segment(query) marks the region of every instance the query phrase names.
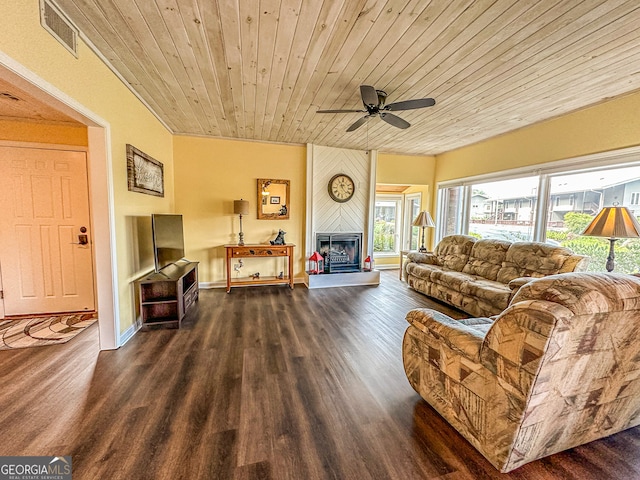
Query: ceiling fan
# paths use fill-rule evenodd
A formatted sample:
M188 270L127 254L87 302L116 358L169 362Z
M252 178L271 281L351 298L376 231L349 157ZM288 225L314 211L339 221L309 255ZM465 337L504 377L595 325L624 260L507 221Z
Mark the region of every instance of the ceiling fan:
M366 110L318 110L317 113L366 113L366 115L358 120L349 127L346 131L351 132L362 126L366 122L368 118L378 115L383 120L391 125L401 129L405 129L409 127L410 123L399 117L389 112L394 111L411 110L433 106L437 102L432 98L428 98L408 100L392 103L385 105L385 101L387 96L386 92L367 85L361 85L360 90L362 101Z

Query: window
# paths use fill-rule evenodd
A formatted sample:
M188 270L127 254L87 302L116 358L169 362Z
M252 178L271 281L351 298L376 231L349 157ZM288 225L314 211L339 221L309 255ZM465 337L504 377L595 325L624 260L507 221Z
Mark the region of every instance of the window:
M508 179L496 177L490 181L477 182L465 181L465 186L440 185L438 193L437 241L449 234L468 234L481 238L500 238L512 241L521 240L536 240L567 247L577 253L590 257L589 271L604 272L610 244L608 239L580 235L603 206L621 205L628 208L636 217L640 216L640 149L630 149L621 153L612 151L600 158L593 156L590 161L574 160L565 162L560 166L554 165L534 176L513 177ZM620 238L615 244L615 271L621 273L640 273L640 239ZM485 197L482 203L477 202L481 195ZM470 215L466 211L465 205L469 205ZM621 159L625 159L627 163L621 163Z
M392 195L378 194L376 197L374 213L374 236L373 241L374 245L373 250L379 256L390 255L399 255L400 251L400 233L402 229L402 203L403 197L400 195Z
M484 210L482 215L471 215L468 226L468 233L479 238L500 238L512 241L532 240L535 209L537 194L538 176L474 184L470 187L476 195L483 195L488 208Z
M580 235L603 207L617 204L628 207L636 217L640 214L640 207L633 201L638 199L637 190L640 186L640 167L625 167L550 176L550 195L572 192L573 208L549 210L546 217L546 237L548 242L568 247L576 253L590 257L588 271L604 272L610 244L609 239ZM640 239L619 239L615 244L615 271L619 273L634 273L640 271Z
M412 225L413 222L417 217L421 209L421 193L405 194L404 209L405 215L403 233L403 241L404 249L415 250L419 248L419 240L420 228Z

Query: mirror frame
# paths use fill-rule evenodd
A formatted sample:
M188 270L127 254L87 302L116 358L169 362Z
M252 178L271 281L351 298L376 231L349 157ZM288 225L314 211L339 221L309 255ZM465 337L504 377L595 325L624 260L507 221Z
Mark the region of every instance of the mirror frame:
M290 205L291 201L290 192L290 181L281 179L257 179L257 218L264 220L278 220L289 219L290 215ZM286 186L286 200L287 212L284 216L277 213L264 213L262 209L262 191L266 183L267 187L270 184L282 184Z

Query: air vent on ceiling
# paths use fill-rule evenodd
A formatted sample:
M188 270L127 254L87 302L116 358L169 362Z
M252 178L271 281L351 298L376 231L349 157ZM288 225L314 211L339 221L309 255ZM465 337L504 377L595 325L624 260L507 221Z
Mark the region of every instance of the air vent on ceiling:
M48 31L68 50L75 56L78 57L77 50L77 41L78 31L57 6L49 0L40 0L40 14L42 26Z

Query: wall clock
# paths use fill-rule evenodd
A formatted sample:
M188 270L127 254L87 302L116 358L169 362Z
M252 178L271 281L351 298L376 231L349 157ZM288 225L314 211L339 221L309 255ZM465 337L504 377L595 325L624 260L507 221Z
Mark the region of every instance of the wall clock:
M331 198L335 201L341 203L349 201L353 196L355 192L355 185L353 180L346 174L335 174L330 180L328 184L328 192Z

